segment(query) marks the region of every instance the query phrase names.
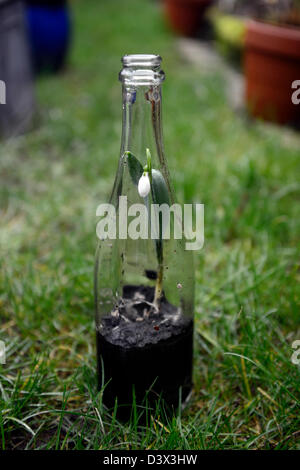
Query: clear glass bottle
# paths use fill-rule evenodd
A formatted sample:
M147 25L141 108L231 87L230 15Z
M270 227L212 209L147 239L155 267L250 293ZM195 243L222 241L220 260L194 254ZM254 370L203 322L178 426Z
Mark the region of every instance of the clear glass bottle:
M182 229L182 219L178 214L170 217L170 238L167 232L162 235L161 218L155 219L158 225L155 239L151 238L151 228L154 223L150 218L151 204L164 202L171 206L175 201L164 154L161 117L161 85L165 77L161 68L161 57L157 55L127 55L122 58L123 68L120 73L123 95L123 123L120 159L110 202L116 213L110 217L117 225L115 236L108 238L101 236L96 255L95 276L95 289L97 348L99 387L105 386L103 398L106 406L113 406L117 397L119 406L131 405L134 391L135 402L142 403L146 395L149 404L161 396L169 407L177 408L180 398L184 403L192 390L193 322L194 310L194 272L192 251L185 251L185 238L175 238L174 227ZM148 210L148 232L139 236L129 231L133 217L128 209L134 204L143 204ZM149 177L151 189L147 197L141 197L138 184L142 174ZM156 182L161 190L156 191Z

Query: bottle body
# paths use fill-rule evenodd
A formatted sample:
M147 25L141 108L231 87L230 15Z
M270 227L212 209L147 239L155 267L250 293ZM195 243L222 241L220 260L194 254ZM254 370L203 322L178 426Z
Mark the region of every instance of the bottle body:
M164 155L161 124L161 84L164 76L160 68L160 56L124 56L123 61L124 67L120 75L123 85L123 130L119 165L110 201L111 208L110 221L115 223L116 229L111 238L101 235L96 257L95 280L96 321L99 386L104 388L104 402L109 406L113 406L117 397L119 405L130 405L134 396L135 401L142 403L146 396L150 403L161 397L172 407L177 407L180 398L185 401L191 390L192 381L193 316L194 312L194 274L192 252L186 251L180 209L176 206ZM149 186L141 194L139 184L142 176L149 179ZM159 207L163 204L167 212L154 212L153 207ZM168 208L175 206L174 211L168 212Z

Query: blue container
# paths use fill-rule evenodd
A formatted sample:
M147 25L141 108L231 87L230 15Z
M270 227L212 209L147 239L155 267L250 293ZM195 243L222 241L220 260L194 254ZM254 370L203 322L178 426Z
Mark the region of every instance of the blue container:
M52 72L58 71L64 66L70 41L71 27L70 13L67 4L55 2L53 6L49 5L40 6L39 2L28 2L27 8L27 17L29 37L31 48L33 64L34 69L37 73L43 71Z

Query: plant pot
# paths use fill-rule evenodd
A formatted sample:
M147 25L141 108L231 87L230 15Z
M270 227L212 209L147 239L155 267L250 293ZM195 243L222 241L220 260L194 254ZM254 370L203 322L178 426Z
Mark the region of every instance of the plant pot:
M27 41L25 23L23 10L21 2L0 2L0 74L1 86L0 107L0 136L8 138L22 134L31 128L35 107L34 90L33 79L30 64L30 60L29 49Z
M199 27L200 26L207 8L212 4L212 0L165 0L165 10L168 21L172 28L175 32L185 36L193 36L196 34Z
M240 63L243 55L246 29L246 21L244 17L229 14L225 14L216 9L212 9L210 16L210 20L213 26L217 48L221 54Z
M27 10L26 8L29 40L31 48L31 54L34 69L36 73L45 72L56 72L61 70L65 65L70 42L71 32L71 23L70 12L67 3L62 0L46 1L28 0Z
M267 120L280 123L296 123L300 122L300 106L292 103L292 84L295 80L300 79L300 29L289 27L277 26L256 21L250 21L247 25L245 45L246 100L249 111L253 116Z

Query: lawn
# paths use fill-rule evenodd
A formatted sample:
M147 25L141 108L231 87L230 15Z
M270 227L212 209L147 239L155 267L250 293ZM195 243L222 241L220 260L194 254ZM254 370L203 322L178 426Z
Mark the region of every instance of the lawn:
M224 81L221 74L205 74L182 61L177 52L176 41L165 25L158 5L155 1L141 0L79 0L74 3L74 41L68 69L61 75L40 78L37 83L38 115L34 130L27 135L0 145L1 194L0 259L0 339L6 342L7 364L0 367L0 447L6 449L300 449L299 388L299 367L291 362L293 340L300 339L299 317L300 285L299 245L300 233L299 134L249 120L231 110L226 101ZM188 409L164 422L158 410L147 427L134 418L128 423L119 423L113 414L105 409L96 390L96 373L93 289L93 268L96 243L96 206L109 198L118 162L121 128L121 89L117 78L122 54L134 53L160 53L167 79L163 86L165 147L175 192L180 201L205 203L205 247L196 255L196 322L194 372L194 393Z

